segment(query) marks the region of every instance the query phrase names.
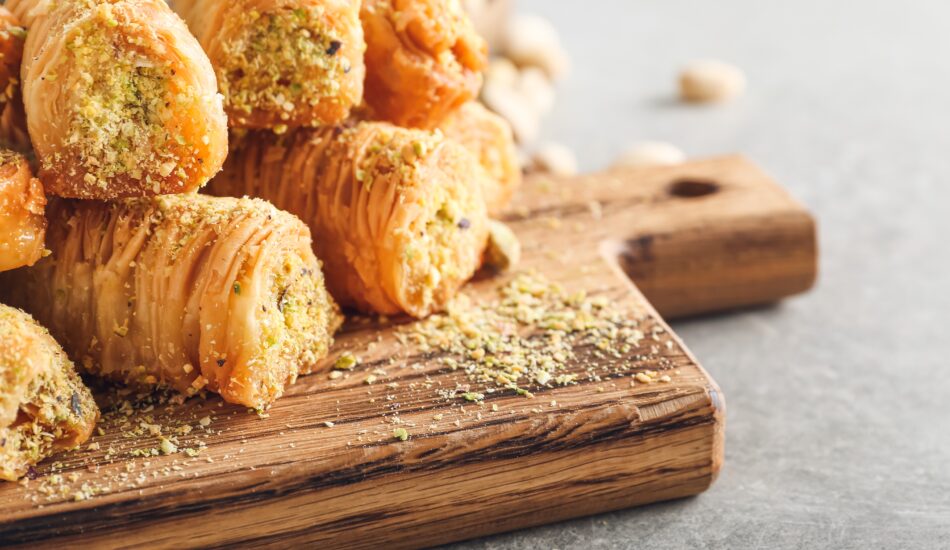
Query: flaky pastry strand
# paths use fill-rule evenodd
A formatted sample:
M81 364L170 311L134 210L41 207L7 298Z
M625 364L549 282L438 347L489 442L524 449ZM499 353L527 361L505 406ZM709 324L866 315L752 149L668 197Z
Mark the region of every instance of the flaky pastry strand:
M447 137L460 143L475 156L488 175L483 192L490 216L498 216L508 204L513 194L522 182L522 172L511 127L505 119L490 111L478 101L470 101L448 116L439 127Z
M436 132L407 129L380 122L359 122L352 126L299 131L280 137L268 132L253 132L240 139L221 174L207 188L212 194L262 197L295 214L311 226L316 254L324 261L328 289L341 304L365 311L387 314L407 313L418 318L441 309L478 268L487 238L487 218L482 191L484 172L464 148Z
M190 194L124 200L111 203L88 201L51 200L48 212L50 223L47 242L52 254L33 267L2 274L0 286L11 301L25 308L47 325L73 359L87 372L138 387L170 387L189 395L203 389L221 394L226 401L262 409L279 397L301 372L308 372L325 354L341 319L337 307L326 292L320 264L312 253L309 230L299 219L261 200L224 198Z

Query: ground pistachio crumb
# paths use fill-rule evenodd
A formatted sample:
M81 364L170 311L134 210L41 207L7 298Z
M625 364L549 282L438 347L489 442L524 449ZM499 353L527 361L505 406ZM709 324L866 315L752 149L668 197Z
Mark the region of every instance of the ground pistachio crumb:
M393 430L393 437L401 441L405 441L408 439L409 435L408 431L404 428L398 427Z
M359 359L354 355L350 352L345 352L341 354L334 364L334 369L345 370L350 370L359 364Z
M166 438L160 438L160 449L162 453L167 455L176 453L178 451L178 447L170 440Z
M535 397L526 386L564 386L576 383L579 373L567 372L566 365L594 366L609 359L617 361L637 348L644 335L639 328L640 322L616 306L605 296L588 296L583 292L571 293L537 273L526 272L518 274L498 289L496 299L481 297L474 299L461 293L448 305L446 313L434 315L423 321L401 329L400 342L421 352L442 352L441 363L450 370L463 370L473 382L485 388L477 392L468 388L447 393L469 401L480 401L484 391L510 390L527 398ZM594 358L578 356L577 349L588 349Z

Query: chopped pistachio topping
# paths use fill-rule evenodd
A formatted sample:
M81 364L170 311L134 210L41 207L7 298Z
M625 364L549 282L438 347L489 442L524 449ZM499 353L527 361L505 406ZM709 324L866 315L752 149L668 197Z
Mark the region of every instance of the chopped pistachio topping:
M162 437L160 440L160 449L163 454L167 455L177 453L178 449L177 445L170 440L166 438Z
M199 100L195 89L176 90L175 71L170 65L156 62L153 55L140 43L138 22L117 19L109 2L89 6L89 12L66 37L66 55L61 57L59 64L44 72L44 79L71 74L67 109L68 131L64 141L66 148L78 158L79 166L72 166L70 176L81 177L87 186L104 189L112 178L119 176L142 181L147 188L160 188L158 179L172 175L183 177L185 168L180 161L186 157L196 157L191 162L201 162L195 149L172 123L175 113ZM45 169L61 170L64 159L61 151L42 158Z
M243 30L223 45L223 54L217 68L219 84L229 110L247 115L258 109L275 112L284 120L290 120L294 109L314 106L323 101L339 101L340 83L344 75L350 71L349 60L338 51L346 45L333 36L334 31L325 13L326 8L320 4L292 9L282 9L263 14L253 10L245 13L237 24Z
M334 364L334 368L341 370L350 370L359 364L358 358L349 352L345 352L341 354Z
M8 149L0 147L0 165L4 166L10 164L17 169L24 160L24 157L18 152Z
M535 273L522 273L498 290L498 301L470 299L466 294L459 294L449 305L447 313L436 315L400 331L400 341L425 351L441 351L445 355L439 360L450 370L462 369L476 383L484 385L487 393L506 388L529 398L534 396L524 385L567 385L575 382L578 375L563 371L566 364L578 362L577 348L593 348L593 356L618 358L636 348L645 335L638 329L639 322L613 307L604 297L590 298L583 293L569 294L558 285ZM480 401L484 394L466 390L455 395L469 401Z
M72 363L46 330L21 311L0 304L0 418L0 429L0 479L14 479L25 472L29 477L32 466L55 451L71 445L94 421L98 412L92 396L75 371Z
M408 439L409 435L408 431L404 428L398 427L394 429L393 433L393 437L401 441L405 441Z
M412 181L418 177L417 173L425 166L428 156L435 151L444 140L443 136L438 132L429 133L412 131L379 129L371 134L371 140L363 149L354 169L354 177L368 189L371 188L377 176L393 174L403 181ZM342 143L355 143L361 136L361 127L357 126L344 130L338 140Z
M92 453L96 456L87 469L76 463L75 456L65 455L62 462L48 462L28 471L30 498L34 503L86 500L119 491L146 487L157 480L184 477L189 469L200 463L210 463L216 460L207 454L210 437L219 432L212 425L212 417L204 413L203 401L187 401L183 395L166 392L139 394L127 388L117 388L106 397L107 403L94 436L96 440L86 445L80 453ZM225 454L217 459L228 460L232 456ZM117 469L108 468L112 464L122 465Z
M0 34L6 33L20 39L26 39L27 32L25 28L18 26L11 25L0 31Z

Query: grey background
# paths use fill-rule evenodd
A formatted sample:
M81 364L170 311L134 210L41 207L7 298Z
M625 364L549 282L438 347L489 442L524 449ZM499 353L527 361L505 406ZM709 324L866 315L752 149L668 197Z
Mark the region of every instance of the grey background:
M545 136L568 144L577 152L583 170L602 169L630 140L663 139L677 144L693 157L741 151L760 164L814 211L821 223L821 276L816 290L775 307L673 323L674 327L724 389L728 405L726 460L721 476L709 491L695 498L602 515L461 544L457 548L950 548L950 332L948 328L950 261L946 241L950 219L950 1L753 0L693 1L519 0L519 10L544 14L556 23L573 60L572 73L560 86L556 111L545 124ZM685 107L673 101L677 68L688 60L706 57L726 59L745 69L750 89L738 103L712 108Z

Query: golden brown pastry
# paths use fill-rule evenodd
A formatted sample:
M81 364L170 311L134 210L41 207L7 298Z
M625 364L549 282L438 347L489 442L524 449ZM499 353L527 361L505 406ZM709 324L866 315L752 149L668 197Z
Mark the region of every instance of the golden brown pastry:
M0 6L0 103L7 103L15 96L15 92L19 87L19 76L24 40L26 36L26 31L20 24L18 19L4 6Z
M514 192L521 185L522 173L511 127L505 119L490 111L477 101L471 101L449 115L440 127L447 137L460 143L477 158L489 177L485 180L487 184L483 191L490 216L498 215L508 204Z
M316 254L324 261L328 289L344 305L385 314L407 313L419 317L441 309L478 267L487 237L487 218L481 190L485 173L466 150L438 133L401 128L380 122L361 122L352 127L300 130L282 137L266 132L251 133L238 143L223 172L210 183L208 191L221 195L249 195L265 198L299 216L312 227Z
M374 117L402 126L429 129L436 127L453 110L477 96L482 82L481 72L487 64L487 45L477 33L458 0L364 0L360 14L366 41L366 79L365 100Z
M39 177L49 193L66 197L107 199L189 191L201 187L220 167L227 153L226 120L211 63L184 23L162 0L10 0L5 4L28 28L21 71L22 91L29 132L40 165Z
M10 297L47 325L73 359L88 372L137 387L171 387L190 395L204 388L220 394L229 402L262 409L279 397L301 372L306 372L327 353L334 331L342 321L337 307L326 292L320 265L312 252L309 230L299 219L261 200L222 198L190 194L125 200L112 203L55 200L50 202L48 242L52 255L31 268L2 274L0 289L15 289Z
M99 416L99 411L88 388L84 385L75 370L73 364L47 330L38 324L27 314L19 310L0 304L0 480L14 481L26 473L29 467L60 451L76 447L88 439Z
M208 54L216 72L232 127L269 128L283 131L288 127L334 124L347 118L351 107L361 102L365 72L363 60L365 45L359 18L359 0L176 0L175 9L181 14Z
M32 265L42 257L44 250L44 239L46 227L46 219L44 215L46 200L41 183L33 175L25 158L11 151L0 149L0 272L23 266Z
M27 129L27 124L21 96L18 90L13 99L0 107L0 148L9 149L33 157L33 151Z
M5 6L0 6L0 146L10 148L20 152L28 152L31 148L26 128L26 120L20 92L20 69L26 32L17 19Z

